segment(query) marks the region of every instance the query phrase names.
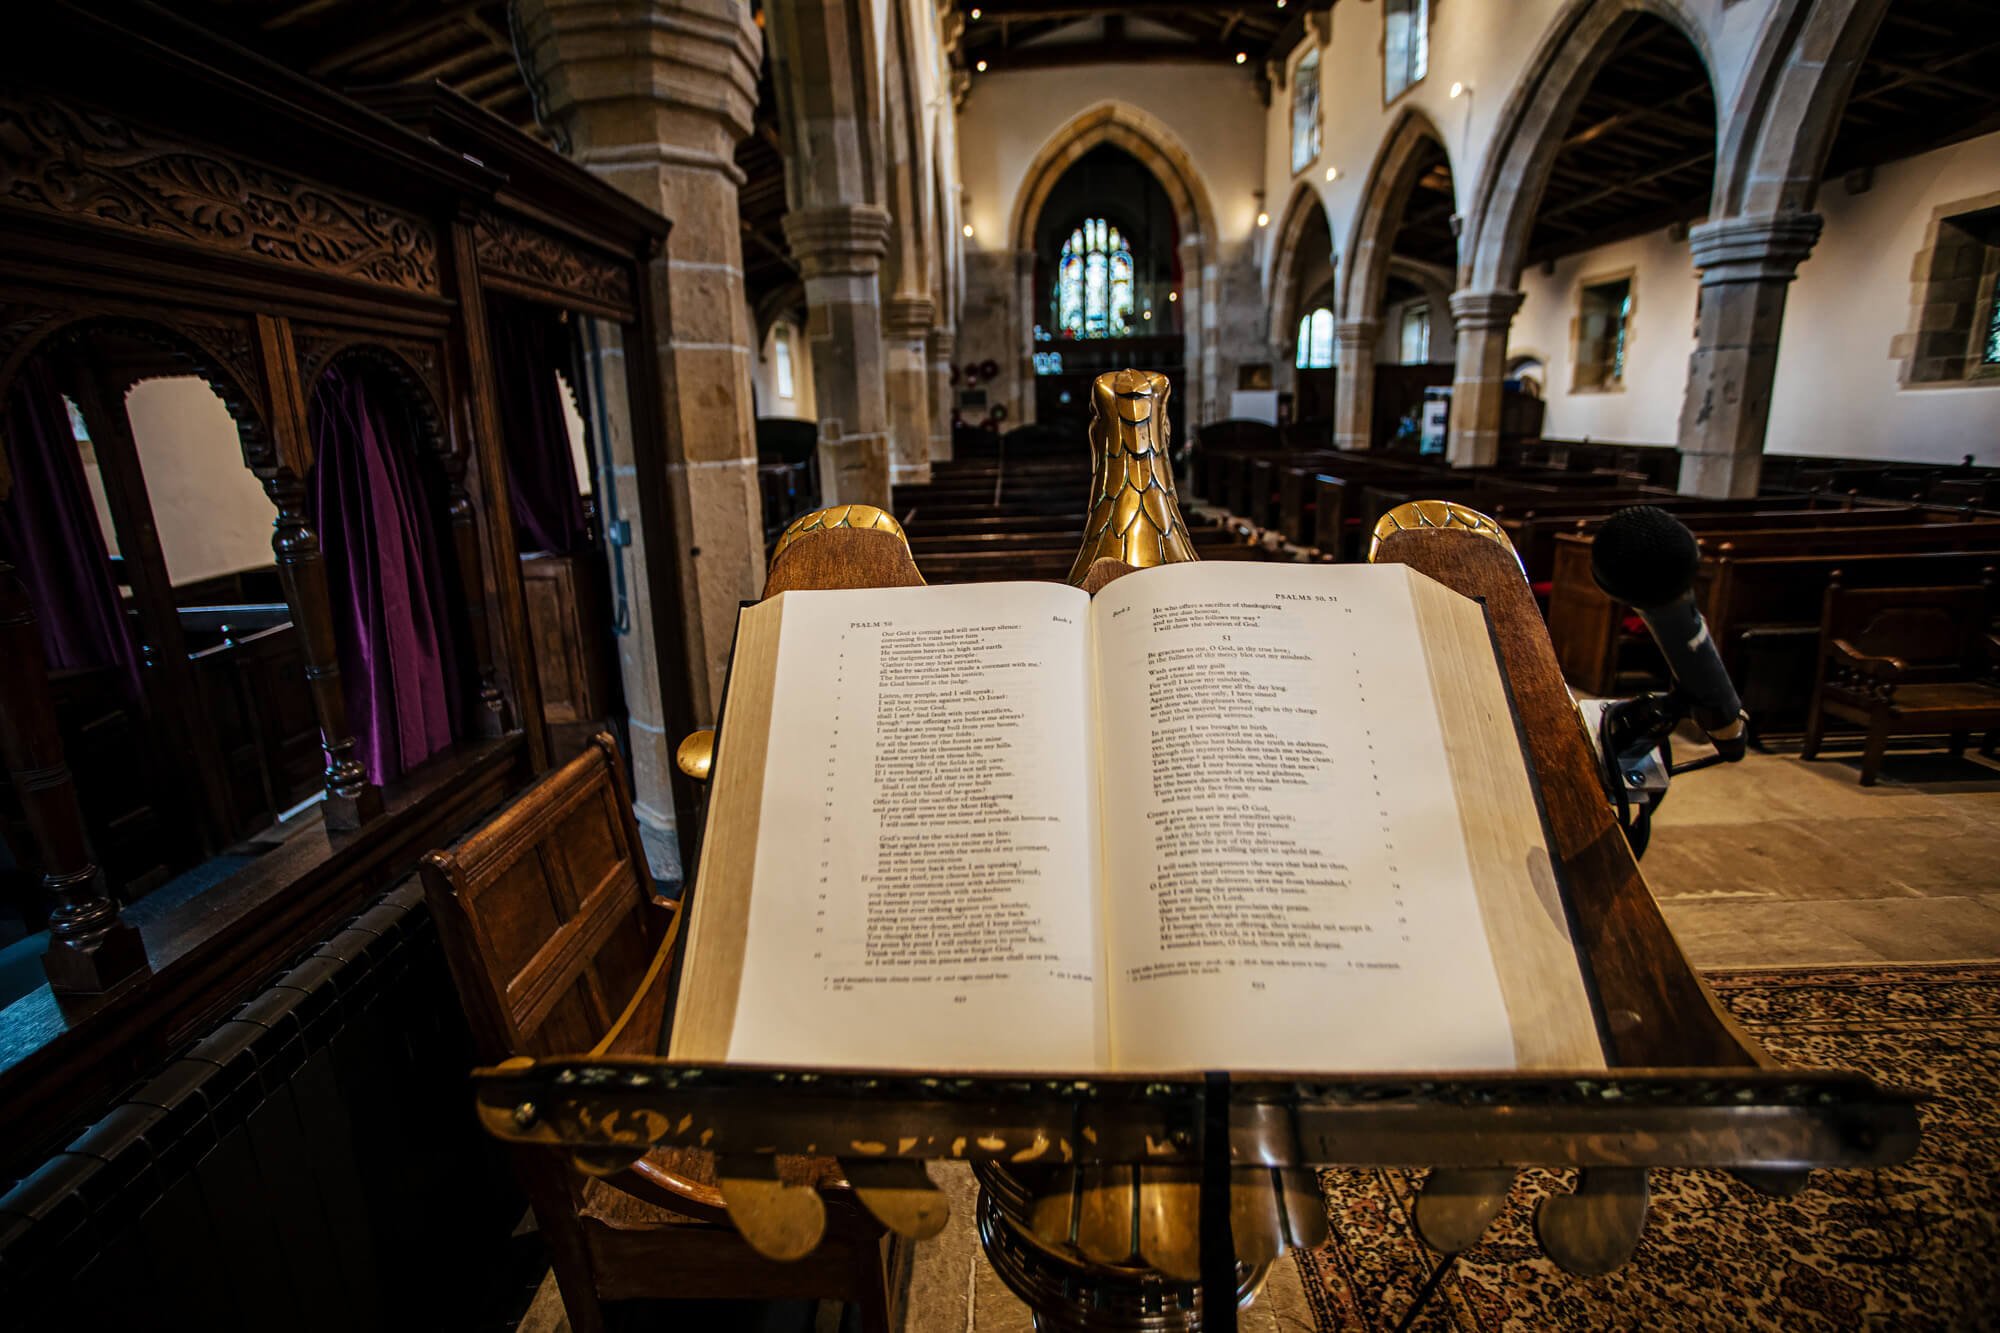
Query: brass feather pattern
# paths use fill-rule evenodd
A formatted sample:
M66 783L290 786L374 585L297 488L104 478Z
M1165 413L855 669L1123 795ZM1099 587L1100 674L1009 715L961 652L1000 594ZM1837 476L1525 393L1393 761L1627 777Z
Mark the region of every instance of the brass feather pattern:
M1381 516L1372 530L1368 559L1372 564L1383 541L1398 531L1434 529L1462 531L1495 541L1519 557L1504 529L1490 517L1465 505L1445 500L1412 500L1399 505Z
M1169 458L1168 379L1160 373L1128 369L1099 375L1092 387L1092 416L1089 437L1096 465L1091 508L1080 550L1069 576L1070 584L1080 584L1096 559L1110 558L1138 568L1197 559L1179 510Z
M907 544L907 538L898 521L888 513L874 506L858 503L818 509L793 520L781 533L772 548L770 559L772 563L791 545L805 535L815 532L841 528L888 531Z

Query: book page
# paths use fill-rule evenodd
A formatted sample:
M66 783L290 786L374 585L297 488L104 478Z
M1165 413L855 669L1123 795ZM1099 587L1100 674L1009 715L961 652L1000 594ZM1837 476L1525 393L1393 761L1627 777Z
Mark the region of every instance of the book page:
M1098 593L1093 610L1101 733L1113 1067L1129 1071L1210 1068L1315 1072L1514 1068L1511 1028L1482 923L1432 685L1405 567L1190 563L1129 574Z
M1087 633L1088 597L1062 584L1027 583L785 593L741 979L728 1050L731 1060L805 1066L990 1070L1103 1069L1109 1050L1101 988L1097 840Z

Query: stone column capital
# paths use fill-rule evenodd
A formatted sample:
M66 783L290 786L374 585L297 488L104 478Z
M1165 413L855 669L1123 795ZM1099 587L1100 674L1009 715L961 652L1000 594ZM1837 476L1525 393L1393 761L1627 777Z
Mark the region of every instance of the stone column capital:
M1379 335L1380 326L1378 321L1370 319L1340 320L1334 326L1336 346L1350 347L1372 344Z
M928 332L929 345L933 359L948 361L955 352L956 346L955 332L949 328L935 327Z
M1457 331L1484 330L1506 330L1525 299L1523 293L1517 290L1472 291L1462 290L1450 294L1449 305Z
M806 279L824 276L867 276L877 273L887 248L892 219L886 210L870 204L853 204L791 211L782 221L789 248Z
M1689 228L1690 256L1700 272L1703 287L1744 282L1789 282L1795 277L1797 266L1810 255L1822 230L1822 217L1815 212L1800 212L1761 216L1718 219Z
M753 129L764 38L741 0L519 0L519 49L545 119L571 142L564 145L578 159L590 163L596 150L649 143L677 144L680 159L691 156L688 134L664 134L661 115L712 122L716 140L695 153L705 165L730 166L734 145Z
M883 319L884 331L887 336L903 339L921 340L929 337L936 314L935 305L929 296L895 295L883 301Z

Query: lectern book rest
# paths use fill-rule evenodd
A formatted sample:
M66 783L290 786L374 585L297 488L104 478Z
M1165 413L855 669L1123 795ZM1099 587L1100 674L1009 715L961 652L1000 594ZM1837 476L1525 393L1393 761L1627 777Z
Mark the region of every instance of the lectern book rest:
M948 1072L1453 1071L1603 1068L1605 1058L1484 608L1403 565L1301 566L1228 562L1170 564L1120 577L1094 596L1050 582L785 593L742 611L669 1052L676 1061Z

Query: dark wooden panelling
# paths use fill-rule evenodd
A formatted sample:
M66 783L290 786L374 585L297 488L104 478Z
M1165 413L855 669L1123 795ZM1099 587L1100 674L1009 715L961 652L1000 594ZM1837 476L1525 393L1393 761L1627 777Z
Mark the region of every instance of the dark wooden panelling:
M524 1205L496 1145L478 1131L466 1090L472 1047L422 898L406 883L349 923L0 1201L0 1301L10 1328L425 1329L470 1327L495 1319L492 1301L518 1289L503 1269L519 1249L508 1242Z

